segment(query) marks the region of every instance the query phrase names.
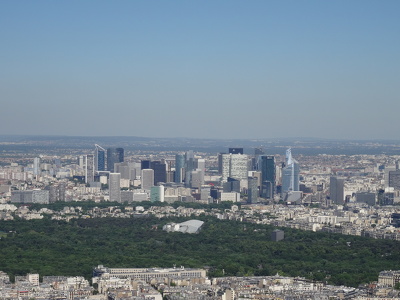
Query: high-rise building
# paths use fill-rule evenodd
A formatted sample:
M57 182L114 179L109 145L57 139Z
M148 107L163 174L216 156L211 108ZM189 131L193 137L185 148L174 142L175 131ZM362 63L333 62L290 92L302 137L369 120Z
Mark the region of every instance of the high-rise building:
M94 182L94 164L95 158L93 154L89 154L84 156L84 163L85 179L85 183L87 183Z
M261 196L264 198L268 198L272 199L273 198L275 194L276 180L276 175L275 160L274 156L268 155L263 155L259 157L259 166L261 173Z
M149 169L151 168L150 163L151 165L151 161L149 160L141 160L141 170L145 169Z
M298 162L294 159L293 158L291 153L291 149L286 150L286 156L287 162L286 166L283 168L282 173L282 193L286 193L292 191L299 191L299 166Z
M124 149L122 148L108 148L107 151L107 170L111 172L114 172L115 168L114 164L116 163L120 163L124 162Z
M85 156L83 155L79 156L77 158L77 163L79 166L79 167L83 169L85 166Z
M196 169L201 171L202 173L203 171L203 177L205 172L206 166L205 159L198 158L200 159L196 159Z
M49 192L49 203L53 203L57 201L58 201L58 186L54 185L49 185L51 186L46 187L46 191L47 189Z
M389 187L393 187L396 190L400 190L400 170L396 170L394 171L389 171L388 174L388 185Z
M144 190L150 190L151 187L154 186L154 170L152 169L142 169L141 172L141 188Z
M110 173L109 176L109 193L110 201L122 202L121 201L121 191L120 186L121 174L119 173Z
M95 172L100 171L104 171L106 170L105 166L106 160L105 155L106 157L106 150L100 146L96 144L95 144L94 163L94 167Z
M222 175L223 171L223 155L227 153L218 153L218 174Z
M116 148L116 152L118 153L118 160L120 163L124 162L124 149L122 148Z
M195 160L195 171L198 172L199 172L195 181L200 183L200 185L203 185L204 183L205 170L206 168L205 159L199 158ZM193 186L193 181L194 183L193 177L191 181L191 186ZM195 185L199 187L197 184ZM194 174L193 171L192 174Z
M191 181L191 172L195 170L195 166L194 155L193 150L189 150L191 151L187 151L185 155L185 185L188 187L190 187Z
M193 150L190 150L185 153L185 162L187 171L191 171L195 169L195 167L194 163L195 163L194 159L194 155Z
M230 154L222 154L222 181L227 183L228 176L237 180L242 180L247 179L248 175L248 156L244 154L234 154L228 153Z
M58 188L58 201L66 202L64 201L66 201L66 193L67 183L65 181L61 181L60 183L59 181Z
M159 201L160 202L164 202L164 186L162 185L158 186L152 186L150 190L150 196L151 202L155 202Z
M210 197L210 193L211 187L209 186L202 186L200 190L200 200L207 201L208 201Z
M177 154L175 157L175 176L174 181L177 183L182 183L184 178L183 179L184 175L185 159L184 155L180 154Z
M240 181L234 178L228 177L227 182L224 182L223 185L223 192L235 192L240 193Z
M258 167L259 157L260 155L264 155L265 154L263 148L255 148L254 151L254 156L252 160L252 170L257 170L260 168Z
M258 178L254 177L248 177L248 198L247 203L252 204L257 203L259 194L258 187Z
M115 163L114 166L114 171L121 174L121 179L127 179L131 180L135 179L135 178L131 176L131 171L134 170L133 164L131 163L123 162L121 163Z
M161 162L162 161L152 161L151 164L151 169L155 170L154 171L154 185L156 185L160 182L164 183L167 181L166 178L166 164Z
M330 198L332 203L335 204L340 204L338 205L344 204L344 180L345 179L333 176L331 177L330 178Z
M40 167L40 159L39 157L35 157L33 163L33 175L36 176L40 175L41 170Z
M191 177L190 186L192 188L200 188L204 181L204 176L202 171L200 170L195 170L190 172L191 174L190 179Z

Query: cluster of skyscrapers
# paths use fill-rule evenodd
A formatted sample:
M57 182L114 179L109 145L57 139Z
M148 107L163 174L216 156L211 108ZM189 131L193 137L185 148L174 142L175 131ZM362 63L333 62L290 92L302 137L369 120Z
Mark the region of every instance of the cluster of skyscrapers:
M110 148L106 149L96 144L93 154L84 155L79 157L79 163L84 169L86 183L95 186L99 175L107 176L110 201L121 201L121 180L140 180L140 190L149 191L153 195L150 199L164 201L163 190L165 185L196 190L201 195L201 201L210 198L218 198L225 192L225 200L237 201L243 194L247 196L248 203L257 203L260 197L266 199L274 199L277 193L284 196L289 201L294 201L302 196L296 196L299 189L299 163L292 157L290 148L286 154L286 161L277 167L274 155L265 155L261 149L255 149L254 155L245 154L243 148L229 148L228 153L218 153L218 173L220 180L216 181L210 180L205 181L206 169L206 159L195 156L192 150L183 153L175 154L175 161L162 159L158 160L142 160L138 163L124 162L124 148ZM232 196L228 193L237 193Z
M108 148L107 150L96 144L95 147L94 154L83 155L78 157L78 163L85 171L85 183L95 182L95 175L102 171L115 172L115 164L124 162L124 148Z

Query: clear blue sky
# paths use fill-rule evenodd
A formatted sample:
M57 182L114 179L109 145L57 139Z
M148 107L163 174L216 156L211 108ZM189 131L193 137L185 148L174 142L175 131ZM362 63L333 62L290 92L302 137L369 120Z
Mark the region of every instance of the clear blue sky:
M281 137L313 137L363 139L387 138L400 139L400 1L339 0L331 1L295 0L257 1L253 0L151 1L39 1L0 1L0 64L1 134L102 135L125 135L157 137L258 138Z

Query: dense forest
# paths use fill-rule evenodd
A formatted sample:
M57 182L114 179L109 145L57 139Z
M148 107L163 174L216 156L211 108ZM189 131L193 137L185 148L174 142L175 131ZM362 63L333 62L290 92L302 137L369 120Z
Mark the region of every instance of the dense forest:
M0 221L0 269L12 276L35 272L41 275L62 275L91 277L92 267L101 264L111 267L172 267L173 265L189 267L208 267L210 276L247 275L273 275L277 273L290 276L302 276L335 284L354 286L377 279L379 271L387 269L400 269L400 242L389 240L379 240L328 233L303 231L285 228L285 240L272 243L270 236L275 227L221 220L210 217L200 217L205 223L199 234L168 233L161 230L163 224L173 221L183 221L187 219L157 219L149 216L148 218L112 218L78 219L67 222L46 219L40 220L32 220Z

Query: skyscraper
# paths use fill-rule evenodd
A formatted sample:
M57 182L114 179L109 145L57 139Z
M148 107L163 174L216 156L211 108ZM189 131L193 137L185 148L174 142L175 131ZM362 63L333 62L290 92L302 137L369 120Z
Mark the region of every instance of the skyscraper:
M223 155L227 153L218 153L218 174L222 175L223 171Z
M40 175L41 170L40 169L40 159L39 157L35 157L33 163L33 175L37 176Z
M191 177L190 186L192 188L200 188L203 183L203 177L204 179L203 173L199 170L195 170L190 172L191 174L190 179Z
M259 158L259 166L261 173L261 194L263 198L273 198L275 193L276 182L275 174L276 170L275 169L275 160L274 156L266 155L261 155Z
M109 193L110 201L122 202L121 201L121 195L120 184L121 174L119 173L110 173L109 176Z
M294 159L293 158L291 153L291 149L289 148L286 152L287 165L283 168L282 173L282 193L286 193L292 191L299 191L299 166L298 162Z
M126 163L128 162L124 162L122 163L115 163L114 166L114 171L121 174L121 179L132 179L131 175L131 171L133 168L132 164Z
M155 170L154 171L154 185L156 185L160 182L165 183L166 181L166 164L161 162L162 161L152 161L150 165L151 165L151 169Z
M149 169L151 168L150 165L151 161L149 160L141 160L141 170L145 169Z
M239 180L247 179L248 175L248 159L247 155L243 154L234 154L228 153L230 154L222 154L222 180L223 182L227 182L229 176L230 177Z
M141 171L141 188L144 190L150 190L151 187L154 186L154 170L152 169L144 169L142 170Z
M78 164L80 168L84 169L85 167L85 156L83 155L79 156L77 158L77 164Z
M107 170L111 172L114 172L114 164L117 163L122 163L124 160L124 149L122 148L108 148L107 151Z
M227 182L224 182L223 185L223 192L235 192L240 193L240 180L235 179L230 177L228 177Z
M330 198L332 203L335 204L340 204L338 205L344 204L344 179L333 176L331 177L330 178Z
M185 159L184 155L180 154L177 154L175 157L175 176L174 181L177 183L181 183L183 182L184 168L185 163Z
M389 171L388 174L388 185L389 187L393 187L396 190L400 190L400 170L396 170L394 171Z
M200 171L201 173L201 177L200 182L201 180L201 186L204 182L204 179L206 167L206 164L205 159L199 158L200 159L196 159L196 171Z
M190 150L186 152L185 157L185 185L188 187L190 187L191 179L191 172L195 170L194 159L194 155L193 150Z
M64 181L60 182L59 181L58 190L58 200L61 201L65 202L66 200L66 191L67 183Z
M93 154L89 154L85 156L84 157L84 161L85 179L85 183L89 183L94 181L94 156Z
M247 203L252 204L257 203L259 194L258 187L258 178L254 177L249 177L248 180L248 196Z
M106 161L105 158L106 150L100 146L96 144L95 144L94 163L94 170L97 171L105 171L105 165Z

